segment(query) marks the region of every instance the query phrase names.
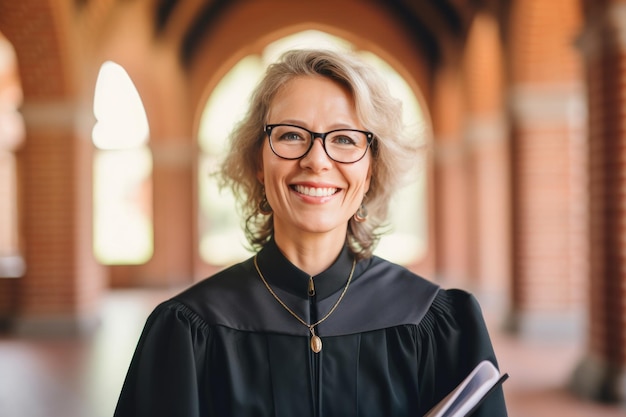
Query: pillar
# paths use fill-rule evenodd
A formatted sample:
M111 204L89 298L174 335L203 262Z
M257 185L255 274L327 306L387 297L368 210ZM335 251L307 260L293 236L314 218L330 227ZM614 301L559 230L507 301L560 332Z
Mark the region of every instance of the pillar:
M439 69L436 75L432 109L434 141L434 211L431 217L435 222L435 253L437 278L444 287L466 287L472 270L472 262L469 242L471 230L470 223L473 194L470 189L471 182L468 177L467 149L463 133L463 122L464 106L461 71L453 65L448 65Z
M25 263L25 274L13 281L12 289L11 324L18 333L36 334L47 333L75 333L91 329L99 321L99 302L103 287L103 270L95 261L92 253L91 190L91 142L89 138L89 107L78 101L77 81L72 52L73 31L65 23L71 19L71 5L27 0L22 2L0 2L0 24L4 34L14 46L24 98L19 109L24 119L25 134L23 144L16 154L19 176L18 186L21 247Z
M587 97L589 105L589 164L590 270L588 282L590 295L590 307L587 350L572 378L572 389L581 396L597 400L626 404L626 241L623 236L626 229L626 201L623 190L626 186L626 161L624 157L626 146L626 126L623 121L626 106L626 1L610 1L602 3L589 2L587 11L585 32L581 42L587 76Z
M92 249L91 204L92 194L91 157L92 145L88 138L84 138L76 128L76 120L80 113L70 104L60 101L48 101L38 103L26 102L22 109L27 133L25 143L19 155L23 176L22 185L23 189L22 208L26 271L19 284L17 295L17 309L14 323L17 333L39 334L44 333L73 333L91 330L99 321L99 300L103 287L103 270L94 260Z
M580 14L578 2L573 0L560 0L548 2L540 0L518 0L512 4L507 42L509 84L508 89L509 120L511 125L512 199L513 226L512 235L512 306L508 324L511 329L523 335L545 338L566 337L580 337L585 304L583 288L586 266L585 225L585 147L584 124L585 118L580 60L574 43L580 29Z
M511 274L510 231L510 184L509 137L504 109L503 84L504 80L501 37L497 21L491 14L480 14L475 17L467 39L463 60L463 72L466 112L464 124L465 140L468 151L468 180L471 184L473 207L471 211L469 249L472 261L470 287L480 298L481 304L488 306L490 311L499 313L508 310L509 283Z

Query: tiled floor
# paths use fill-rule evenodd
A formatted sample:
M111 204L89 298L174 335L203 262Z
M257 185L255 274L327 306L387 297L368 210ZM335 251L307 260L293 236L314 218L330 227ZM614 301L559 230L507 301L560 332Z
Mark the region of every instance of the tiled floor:
M552 417L556 416L579 417L609 417L626 416L626 409L602 404L593 403L574 397L566 388L572 373L583 354L583 347L567 341L557 342L524 341L492 331L493 342L498 356L500 368L510 374L510 378L504 383L505 396L510 417Z
M92 337L80 339L31 339L8 337L0 337L0 417L111 417L126 370L136 342L148 312L161 300L165 299L172 291L118 291L110 294L104 302L102 324ZM624 409L585 402L571 396L564 387L582 352L581 347L569 342L553 343L522 341L492 330L492 336L501 367L511 375L504 385L510 417L609 417L626 416Z

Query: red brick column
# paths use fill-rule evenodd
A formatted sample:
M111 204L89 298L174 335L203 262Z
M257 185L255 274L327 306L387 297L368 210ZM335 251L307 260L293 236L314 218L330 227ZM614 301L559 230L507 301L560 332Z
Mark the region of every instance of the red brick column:
M103 272L92 256L91 200L91 153L92 147L84 117L88 117L90 108L80 106L78 86L73 57L73 38L72 27L67 25L72 12L67 3L26 0L19 2L0 2L0 26L15 48L24 96L23 104L20 109L24 117L26 134L23 146L17 154L20 177L19 182L21 229L26 270L24 277L17 279L14 290L13 322L17 332L34 333L50 333L83 331L97 321L99 300L103 287Z
M434 211L431 216L435 221L436 273L443 286L449 287L456 286L465 287L472 274L470 244L470 224L472 201L471 182L467 175L468 165L467 159L468 151L465 145L463 131L464 99L463 101L461 71L451 66L438 70L433 97L432 114L434 138L434 182L435 198Z
M19 283L15 324L18 332L26 333L73 332L86 330L97 322L99 296L103 288L103 270L93 259L92 246L91 205L92 195L91 155L92 147L88 137L81 137L76 128L77 111L64 102L31 103L23 105L27 134L25 144L20 154L22 166L24 191L22 212L25 247L26 273Z
M578 1L560 0L548 2L541 0L514 1L511 12L511 23L508 29L509 104L512 140L513 242L513 280L512 284L513 304L510 319L510 327L523 334L547 337L579 335L584 310L583 284L585 276L585 229L585 176L584 166L585 144L584 139L585 117L580 60L574 41L580 30L580 14Z
M492 15L480 14L475 17L465 47L462 65L466 106L464 141L468 150L468 176L473 198L473 207L471 211L469 248L471 255L471 289L479 295L482 304L488 303L491 311L502 312L509 310L508 301L511 253L510 210L509 141L504 104L503 84L504 80L501 34L496 20Z
M590 263L589 288L591 293L587 351L574 375L572 382L573 390L583 396L599 400L626 403L626 297L626 242L624 235L626 228L626 200L623 195L626 184L626 160L623 153L626 148L626 129L624 123L624 112L626 101L626 1L615 1L602 6L590 1L582 45L587 72L589 115L589 171Z

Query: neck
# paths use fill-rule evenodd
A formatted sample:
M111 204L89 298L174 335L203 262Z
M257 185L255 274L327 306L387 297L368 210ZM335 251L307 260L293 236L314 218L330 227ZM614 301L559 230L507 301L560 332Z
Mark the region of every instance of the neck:
M327 269L336 260L344 246L345 242L345 235L341 238L325 235L319 236L315 239L295 239L276 232L274 238L278 247L288 260L297 267L311 276L317 275Z

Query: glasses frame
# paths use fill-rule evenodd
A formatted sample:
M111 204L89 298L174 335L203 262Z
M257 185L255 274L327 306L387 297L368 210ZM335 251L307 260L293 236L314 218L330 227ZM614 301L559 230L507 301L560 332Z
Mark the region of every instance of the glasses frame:
M312 148L316 138L321 138L323 148L327 156L332 160L338 163L347 164L352 164L357 162L364 158L373 140L374 136L372 132L361 130L348 128L336 129L323 133L319 132L315 132L298 125L285 123L281 123L277 124L269 124L265 125L264 130L268 138L271 150L279 158L287 160L298 160L304 158L309 153ZM333 158L328 152L325 140L328 135L340 131L349 131L362 133L366 135L367 145L362 155L357 160L348 162L339 161ZM308 148L301 156L290 158L279 155L274 148L271 136L273 129L279 126L286 126L301 129L307 132L311 135L311 140Z

